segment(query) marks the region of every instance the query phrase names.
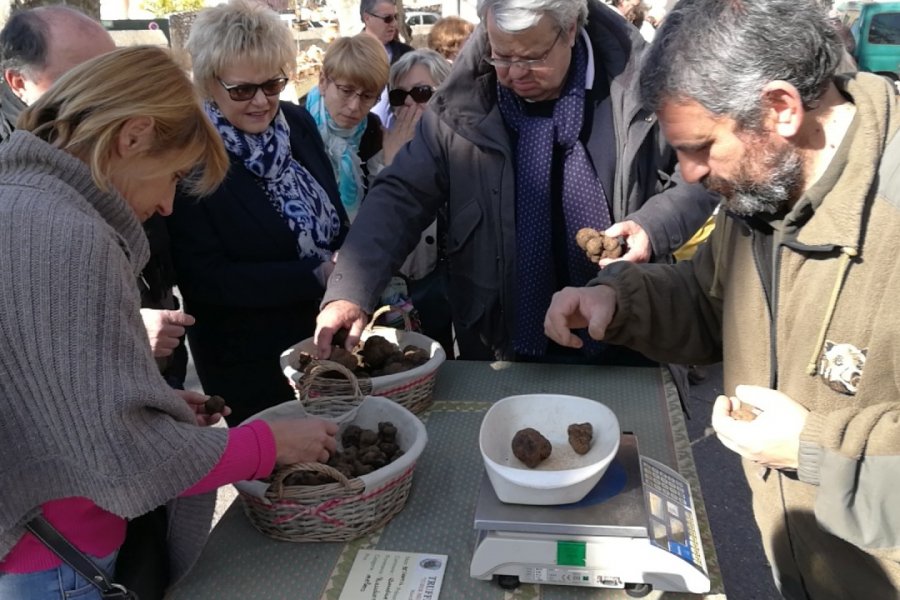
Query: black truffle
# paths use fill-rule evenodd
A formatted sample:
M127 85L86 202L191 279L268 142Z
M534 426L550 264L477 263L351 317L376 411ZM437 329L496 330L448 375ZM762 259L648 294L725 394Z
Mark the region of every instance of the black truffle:
M532 428L525 428L517 432L512 441L512 447L513 453L516 457L530 468L534 468L541 462L551 455L552 446L548 440L536 430Z
M580 455L586 454L590 449L593 435L591 423L573 424L569 425L567 430L568 434L568 440L574 451Z

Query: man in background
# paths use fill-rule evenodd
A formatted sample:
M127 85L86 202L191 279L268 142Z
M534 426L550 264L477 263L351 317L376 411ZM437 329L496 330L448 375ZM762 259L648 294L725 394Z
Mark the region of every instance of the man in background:
M411 46L398 40L398 34L403 24L399 20L399 14L394 0L360 0L360 17L364 25L364 32L376 38L384 45L389 64L393 64L403 55L413 50ZM384 126L389 129L393 117L387 96L388 89L386 85L379 100L370 111L378 116Z
M80 12L65 6L48 6L15 13L9 18L0 35L0 51L2 55L3 83L0 99L0 139L5 141L14 129L19 113L38 98L63 74L75 66L114 49L115 44L110 36L100 24Z
M15 128L17 118L24 108L38 99L61 76L73 67L115 49L115 42L102 25L84 14L67 6L53 5L13 13L0 32L0 65L4 77L0 85L0 142L5 141ZM168 238L164 223L158 214L144 223L151 249L151 258L138 280L142 298L142 315L154 355L160 363L161 371L171 386L182 388L186 373L187 358L186 349L180 342L185 326L193 324L193 318L180 311L173 293L175 279L168 248Z

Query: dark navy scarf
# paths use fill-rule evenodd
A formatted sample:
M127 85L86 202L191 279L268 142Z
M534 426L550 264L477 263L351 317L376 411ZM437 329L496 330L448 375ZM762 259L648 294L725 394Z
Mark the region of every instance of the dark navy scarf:
M584 146L579 137L584 122L585 86L588 57L586 43L579 35L573 50L571 65L562 94L555 102L552 117L529 116L524 109L524 101L511 90L498 84L499 109L507 126L519 135L515 151L516 173L516 291L514 348L517 353L528 356L544 356L548 342L543 329L544 316L557 286L554 264L552 236L552 204L558 200L551 197L553 151L562 152L563 175L562 200L569 281L571 285L582 286L597 274L596 266L589 262L575 242L575 235L580 228L590 226L602 232L612 224L605 194Z

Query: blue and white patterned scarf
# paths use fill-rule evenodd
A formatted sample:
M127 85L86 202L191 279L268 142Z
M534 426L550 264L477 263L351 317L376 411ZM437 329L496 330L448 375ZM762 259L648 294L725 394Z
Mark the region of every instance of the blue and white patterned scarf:
M358 151L361 139L367 126L367 118L365 118L354 128L341 128L334 121L328 111L318 87L313 87L307 95L306 107L313 117L323 141L337 180L342 203L351 221L354 219L359 209L364 192L363 178L364 176Z
M323 261L328 260L331 254L331 244L340 231L339 217L326 192L310 173L292 157L290 142L290 129L281 109L267 129L259 134L249 134L238 129L229 122L214 103L206 102L205 111L221 136L228 152L241 161L248 170L261 179L268 198L275 210L287 223L291 231L296 235L298 253L301 258L317 258Z

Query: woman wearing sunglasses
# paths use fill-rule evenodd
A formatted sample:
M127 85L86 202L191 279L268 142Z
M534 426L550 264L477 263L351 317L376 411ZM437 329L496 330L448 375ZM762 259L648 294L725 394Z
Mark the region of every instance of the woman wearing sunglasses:
M370 35L360 34L355 36L335 39L326 51L318 86L309 92L305 104L315 121L329 157L340 192L341 200L350 220L352 221L369 186L369 179L382 167L382 128L380 119L370 111L388 80L389 69L387 57L378 41Z
M186 311L195 316L197 323L188 330L188 341L204 392L223 396L233 410L231 420L234 424L267 407L295 397L279 366L279 355L284 349L313 333L316 310L332 265L331 255L339 246L348 225L330 163L313 119L305 109L278 99L295 70L296 48L290 31L269 7L245 0L233 2L202 10L194 23L188 43L195 83L204 97L206 112L224 141L231 163L226 181L209 197L201 200L185 195L176 199L177 210L169 223L179 287L184 297Z
M385 133L383 158L385 165L390 164L399 149L413 138L416 126L434 92L450 73L451 65L442 55L430 49L418 49L403 56L391 67L389 85L389 100L393 114L392 125ZM446 229L445 215L439 213L437 219L423 231L419 244L406 260L400 271L406 278L410 298L419 316L423 333L442 344L448 356L454 356L452 338L450 305L447 298L445 273L440 259L443 253L443 239Z
M385 151L384 159L385 165L390 164L399 148L413 138L415 127L433 93L449 74L451 65L445 58L433 50L419 49L405 55L391 66L388 97L392 113L384 143Z

